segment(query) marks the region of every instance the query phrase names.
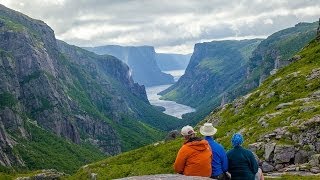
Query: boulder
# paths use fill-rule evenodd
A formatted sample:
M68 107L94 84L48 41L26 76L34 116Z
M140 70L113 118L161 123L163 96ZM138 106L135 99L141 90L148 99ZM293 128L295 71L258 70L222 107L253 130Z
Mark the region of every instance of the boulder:
M295 149L293 145L276 145L274 151L274 156L273 160L274 160L276 164L283 163L288 163L292 160L293 162L294 158L293 160L295 153Z
M292 105L294 103L292 102L286 102L288 103L283 103L279 104L276 108L276 110L287 108L287 107Z
M317 174L320 173L320 168L318 167L312 167L310 170L310 172Z
M308 162L308 152L304 150L299 150L295 155L294 163L297 164L302 164Z
M271 157L270 157L274 150L276 145L276 143L267 143L269 144L265 144L264 149L265 147L265 152L264 157L266 161L267 159L267 161L271 159Z
M253 152L257 152L256 151L261 149L263 147L264 143L262 142L255 142L257 143L253 143L248 145L248 149Z
M266 162L263 162L262 165L262 171L265 172L270 172L274 170L274 167L270 164Z
M320 154L315 154L311 156L309 160L309 164L314 167L317 166L319 166L320 164L319 165L320 159Z

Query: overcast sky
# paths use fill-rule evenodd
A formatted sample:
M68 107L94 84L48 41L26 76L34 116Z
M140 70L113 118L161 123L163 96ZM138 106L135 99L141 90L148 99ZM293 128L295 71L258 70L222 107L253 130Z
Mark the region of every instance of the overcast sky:
M33 18L45 21L55 32L57 38L78 46L93 46L113 44L124 45L150 45L155 46L157 52L192 53L194 44L200 42L215 40L232 39L241 39L258 37L263 38L277 31L294 25L299 22L312 22L317 21L320 16L320 0L204 0L105 0L0 0L0 3L8 7L21 12Z

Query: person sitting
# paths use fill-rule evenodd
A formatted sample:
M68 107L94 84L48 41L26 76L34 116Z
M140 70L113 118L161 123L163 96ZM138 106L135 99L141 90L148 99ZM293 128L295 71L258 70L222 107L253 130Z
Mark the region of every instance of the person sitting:
M228 161L226 153L222 145L218 143L214 140L212 136L215 134L216 134L217 130L215 127L213 127L212 123L205 123L204 125L200 127L200 132L204 137L205 135L205 140L207 140L211 148L212 152L212 157L213 155L212 162L212 169L211 178L220 180L224 180L228 179L226 173L228 170Z
M237 133L235 134L234 134L231 141L234 148L227 152L228 162L229 167L228 170L231 174L231 176L232 180L253 180L255 179L255 175L258 171L258 165L256 160L252 152L240 146L243 142L243 138L241 134Z
M181 133L185 140L184 144L183 144L178 153L176 159L174 163L174 168L175 172L188 176L195 176L210 177L211 175L211 165L212 153L210 149L210 147L207 141L202 139L195 136L195 132L193 128L190 126L186 126L181 129Z

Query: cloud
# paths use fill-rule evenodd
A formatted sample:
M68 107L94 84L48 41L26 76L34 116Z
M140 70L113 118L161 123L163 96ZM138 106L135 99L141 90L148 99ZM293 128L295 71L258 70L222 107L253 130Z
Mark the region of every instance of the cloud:
M294 25L299 22L312 22L317 20L320 16L320 5L317 0L258 0L254 1L248 0L230 0L226 2L219 0L203 0L199 1L193 0L164 0L160 1L156 0L120 0L116 1L108 0L57 0L53 1L49 0L0 0L0 2L10 8L17 10L34 18L43 20L54 29L57 37L69 43L81 46L93 46L110 44L129 45L154 45L157 51L166 52L191 53L193 49L194 44L206 40L238 39L252 37L265 37L277 31Z

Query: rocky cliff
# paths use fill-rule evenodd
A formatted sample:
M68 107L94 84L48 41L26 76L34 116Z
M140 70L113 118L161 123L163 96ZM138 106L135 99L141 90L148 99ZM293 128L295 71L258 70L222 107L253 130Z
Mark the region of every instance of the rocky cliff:
M191 54L185 54L187 55L180 54L176 54L160 53L156 53L156 60L159 67L162 71L179 70L185 70L187 67L191 57Z
M124 46L108 45L104 46L89 48L84 48L88 50L102 55L107 54L112 55L116 57L124 62L130 67L133 79L141 85L150 86L160 85L173 83L173 78L171 75L163 73L159 68L156 61L156 54L154 48L151 46Z
M168 130L177 126L178 120L168 116L153 108L148 102L144 87L134 83L127 65L116 58L111 56L101 56L56 40L52 29L41 21L32 19L20 13L0 5L0 139L0 168L6 167L41 168L55 168L70 171L74 170L85 162L100 159L103 154L110 155L116 154L151 142L162 137L159 129Z

